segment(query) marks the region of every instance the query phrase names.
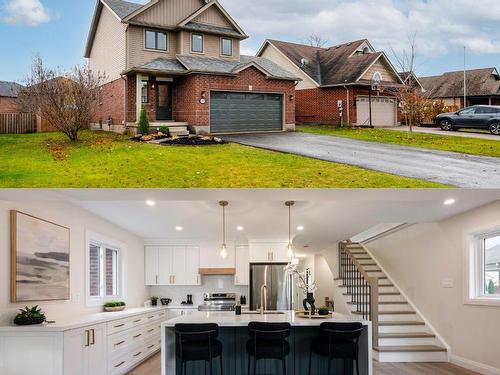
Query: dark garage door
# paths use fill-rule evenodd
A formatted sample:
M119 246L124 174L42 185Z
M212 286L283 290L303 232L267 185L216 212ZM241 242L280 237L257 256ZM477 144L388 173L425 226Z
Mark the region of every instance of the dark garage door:
M282 110L282 95L278 94L273 94L218 92L212 92L210 106L211 113L210 117L211 133L229 133L242 132L265 131L280 131L283 129Z

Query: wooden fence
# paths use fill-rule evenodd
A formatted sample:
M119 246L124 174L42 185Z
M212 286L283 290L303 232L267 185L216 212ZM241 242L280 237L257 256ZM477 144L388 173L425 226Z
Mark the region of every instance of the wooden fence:
M29 113L0 113L0 134L18 134L31 133L36 132L37 128L36 123L36 115Z

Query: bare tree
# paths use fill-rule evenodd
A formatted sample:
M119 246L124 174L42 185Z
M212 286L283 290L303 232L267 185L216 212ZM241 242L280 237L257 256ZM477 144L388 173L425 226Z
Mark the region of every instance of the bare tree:
M22 106L28 111L39 114L48 124L65 134L72 141L78 141L78 131L88 128L95 113L100 100L101 86L104 81L104 76L100 74L94 74L87 65L83 67L77 66L69 71L65 72L45 67L42 58L38 57L34 60L30 75L26 78L26 86L19 95Z
M306 44L307 44L314 47L324 47L328 42L328 40L317 34L313 33L306 38L305 43Z

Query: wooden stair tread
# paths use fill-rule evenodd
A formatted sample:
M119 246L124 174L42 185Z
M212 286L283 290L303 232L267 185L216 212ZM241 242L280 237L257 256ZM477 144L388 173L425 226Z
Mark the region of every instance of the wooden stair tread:
M401 305L406 304L408 304L408 302L404 301L379 301L379 304L386 305L397 304Z
M379 311L379 315L405 315L403 314L412 315L417 313L414 311Z
M446 352L447 349L439 346L431 345L415 345L411 346L373 346L373 350L380 352Z
M360 260L372 260L372 258L370 257L359 257L355 259L359 261Z
M380 326L394 326L403 325L401 326L425 325L425 323L420 321L381 321L377 324Z
M434 338L435 336L434 334L425 332L410 332L406 333L379 333L378 337L381 338Z
M379 296L382 295L400 295L400 293L398 292L379 292ZM352 293L343 293L343 295L352 295ZM366 293L365 295L367 295Z

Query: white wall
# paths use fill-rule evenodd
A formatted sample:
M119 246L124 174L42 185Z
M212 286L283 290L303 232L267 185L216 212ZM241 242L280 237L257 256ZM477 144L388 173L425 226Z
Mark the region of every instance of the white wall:
M322 255L316 255L314 259L315 276L315 280L318 288L315 296L316 300L316 306L320 307L325 305L325 297L329 297L330 300L334 300L335 292L334 278L329 266L324 256Z
M371 243L367 246L385 269L451 347L452 360L463 365L475 366L474 361L484 366L479 368L482 373L500 374L500 307L473 306L464 304L465 289L464 255L467 244L467 234L500 226L500 201L440 222L416 225ZM454 288L443 288L442 283L443 279L454 279ZM465 363L459 362L465 358Z
M0 201L0 324L10 323L18 309L27 305L39 304L46 313L49 320L56 320L69 314L77 315L102 311L102 308L87 308L85 302L85 231L89 230L117 240L125 244L127 248L123 261L125 300L130 307L141 306L147 297L147 291L144 285L144 249L142 239L80 208L65 202L16 202ZM13 209L45 219L70 228L70 286L71 300L67 301L33 302L14 304L10 302L10 229L9 212Z

